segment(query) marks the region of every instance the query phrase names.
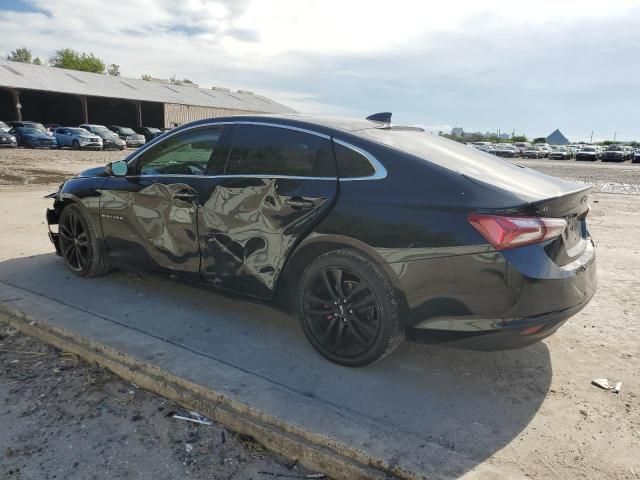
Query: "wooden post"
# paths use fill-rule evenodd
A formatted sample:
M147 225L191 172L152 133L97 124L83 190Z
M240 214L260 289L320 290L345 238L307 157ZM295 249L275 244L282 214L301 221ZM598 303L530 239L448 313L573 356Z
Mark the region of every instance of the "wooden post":
M9 89L10 93L12 94L15 111L16 119L17 121L21 121L23 120L22 115L22 106L20 102L19 90L15 89Z
M82 123L87 124L89 123L88 110L88 106L87 97L85 96L77 96L80 100L81 104L82 116L83 120Z
M137 115L137 122L139 127L142 126L142 109L141 102L139 101L134 103L136 104Z

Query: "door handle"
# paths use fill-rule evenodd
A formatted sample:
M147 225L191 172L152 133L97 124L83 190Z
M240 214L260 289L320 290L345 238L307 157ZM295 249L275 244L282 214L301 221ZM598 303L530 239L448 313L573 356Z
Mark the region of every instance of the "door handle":
M179 200L187 201L194 200L198 198L198 193L196 192L184 191L181 191L174 193L173 198Z
M302 209L309 209L314 207L315 205L313 201L304 199L298 196L294 196L286 200L286 203L290 205L292 208L297 210Z

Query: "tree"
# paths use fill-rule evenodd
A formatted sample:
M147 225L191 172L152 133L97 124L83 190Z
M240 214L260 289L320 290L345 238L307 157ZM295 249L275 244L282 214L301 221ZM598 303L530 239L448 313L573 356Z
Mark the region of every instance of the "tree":
M120 76L120 74L119 65L115 64L110 64L108 68L107 69L107 74L113 76Z
M526 136L524 135L517 135L512 137L512 141L515 142L528 142L528 140Z
M54 54L49 60L49 64L54 67L97 73L105 73L106 66L104 61L93 55L93 53L81 53L69 48L55 50Z
M534 145L535 144L546 143L546 138L544 137L538 137L533 140Z
M34 58L32 63L36 65L43 65L43 63L39 57L36 57Z
M142 76L141 74L141 79L146 81L150 81L152 80L152 76L147 74L143 74Z
M6 59L11 61L25 63L32 63L32 53L27 47L22 47L10 52L12 53Z

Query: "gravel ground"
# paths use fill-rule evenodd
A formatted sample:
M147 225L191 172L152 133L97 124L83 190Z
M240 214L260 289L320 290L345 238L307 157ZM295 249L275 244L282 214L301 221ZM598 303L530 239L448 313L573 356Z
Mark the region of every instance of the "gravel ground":
M606 193L616 193L640 195L640 163L635 164L628 162L616 163L565 161L543 159L539 160L515 159L517 163L533 168L547 174L570 179L594 185L600 191Z
M219 424L201 425L173 418L173 413L192 416L175 404L120 380L104 368L81 361L75 355L61 351L0 324L0 467L0 479L100 479L107 478L130 479L236 479L321 478L288 460L265 450L252 439L235 434Z

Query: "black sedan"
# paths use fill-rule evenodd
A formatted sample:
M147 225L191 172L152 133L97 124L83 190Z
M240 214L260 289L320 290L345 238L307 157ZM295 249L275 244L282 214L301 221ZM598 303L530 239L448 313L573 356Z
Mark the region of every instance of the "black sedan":
M629 156L628 152L622 146L618 145L609 145L601 155L601 161L623 162L627 160Z
M39 129L28 127L16 127L9 132L16 137L18 145L29 148L58 148L58 143L55 138Z
M16 148L17 146L17 141L16 137L12 134L4 132L5 131L0 130L0 148Z
M595 249L587 227L590 186L552 177L414 128L390 126L390 115L376 115L367 120L280 116L243 116L209 119L181 126L157 138L120 161L86 171L65 182L52 196L54 206L47 211L50 237L69 270L82 277L107 274L114 266L147 269L263 300L278 298L295 312L310 343L329 360L348 366L368 365L393 351L405 339L478 349L503 349L529 345L551 334L588 303L596 289Z
M135 132L144 136L147 142L160 135L164 132L159 129L154 127L150 127L140 126L133 129Z

